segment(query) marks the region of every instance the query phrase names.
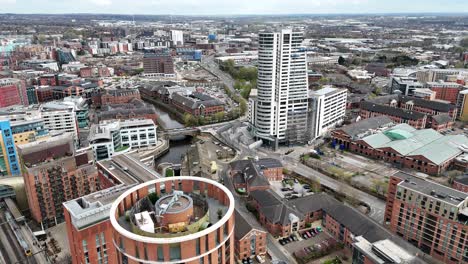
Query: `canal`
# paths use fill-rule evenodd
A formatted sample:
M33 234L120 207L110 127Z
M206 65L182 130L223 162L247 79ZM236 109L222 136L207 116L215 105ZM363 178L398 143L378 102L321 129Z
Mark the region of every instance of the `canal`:
M169 151L155 160L155 166L157 166L161 163L167 162L175 164L181 164L182 160L191 144L193 138L189 136L179 136L181 137L171 138L169 143L170 147ZM182 128L185 126L179 122L169 114L162 109L155 105L154 104L158 118L158 125L164 129L169 129Z

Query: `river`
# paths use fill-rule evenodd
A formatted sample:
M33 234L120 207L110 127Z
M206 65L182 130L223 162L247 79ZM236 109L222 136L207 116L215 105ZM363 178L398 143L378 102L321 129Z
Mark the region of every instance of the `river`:
M170 141L170 148L168 152L155 160L155 166L159 165L160 163L167 162L175 164L180 164L187 151L191 144L192 138L190 137L182 136L179 138L172 138ZM166 112L162 109L155 105L156 112L158 116L158 125L165 129L169 129L182 128L185 126L179 122L172 117Z

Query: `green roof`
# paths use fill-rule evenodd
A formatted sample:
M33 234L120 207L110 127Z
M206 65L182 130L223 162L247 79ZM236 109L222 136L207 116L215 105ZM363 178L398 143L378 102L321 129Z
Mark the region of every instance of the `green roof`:
M391 139L394 140L408 139L414 135L412 133L402 129L391 129L393 130L386 131L383 133Z
M365 142L373 148L390 148L404 156L422 156L437 165L441 164L447 160L457 156L462 153L459 146L463 145L468 145L468 138L463 135L444 136L433 129L427 129L417 130L406 124L400 124L381 133L371 135L362 139Z

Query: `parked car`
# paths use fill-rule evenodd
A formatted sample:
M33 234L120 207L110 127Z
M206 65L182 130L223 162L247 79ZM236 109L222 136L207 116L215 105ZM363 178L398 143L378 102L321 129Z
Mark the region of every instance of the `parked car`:
M310 185L306 184L302 186L304 187L302 188L307 189L311 189Z
M298 239L296 235L294 234L293 233L290 237L295 241L298 241Z
M282 245L285 245L286 243L283 239L279 239L279 243Z
M304 247L304 251L307 253L311 253L311 251L309 247Z
M323 231L321 227L320 226L315 228L317 230L315 231L322 232Z
M264 263L265 262L265 258L259 255L257 255L256 258L259 263Z

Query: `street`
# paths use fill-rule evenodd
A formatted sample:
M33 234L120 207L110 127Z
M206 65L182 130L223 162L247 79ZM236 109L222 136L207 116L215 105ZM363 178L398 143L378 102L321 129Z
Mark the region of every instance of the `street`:
M271 158L275 158L282 161L283 165L288 169L297 173L298 174L316 181L319 181L321 185L323 185L337 192L344 192L353 196L370 207L370 213L367 215L382 225L383 222L385 209L385 201L379 199L367 193L334 179L300 163L297 159L263 148L256 150L252 150L241 143L231 141L229 135L229 130L221 133L221 137L233 146L235 146L240 151L239 160L248 156L253 157L257 156L260 158L270 157Z

